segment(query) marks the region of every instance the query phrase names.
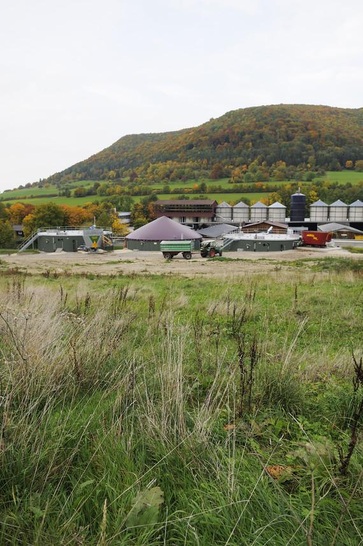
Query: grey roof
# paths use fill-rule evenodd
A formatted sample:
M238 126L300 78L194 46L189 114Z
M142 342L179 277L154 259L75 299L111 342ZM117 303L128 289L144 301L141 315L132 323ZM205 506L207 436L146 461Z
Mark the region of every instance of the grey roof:
M259 201L257 202L253 205L252 204L251 208L267 208L267 206L261 202Z
M363 207L363 202L360 200L356 200L354 203L350 204L350 207Z
M235 226L234 226L226 224L215 224L217 225L210 226L207 228L203 228L205 229L198 230L198 233L205 237L212 238L217 238L225 234L229 233L233 231L237 231L239 229Z
M268 220L261 220L257 222L253 222L247 223L244 225L244 227L249 228L249 227L258 226L262 224L267 224L271 226L282 228L288 228L288 224L285 223Z
M133 240L155 241L168 240L177 240L200 239L203 237L195 231L188 227L180 224L165 216L163 216L139 228L126 236L126 239Z
M224 202L221 203L217 205L217 208L224 208L228 207L226 208L231 208L231 205L224 201Z
M216 200L204 199L178 199L172 200L174 199L170 200L159 200L155 201L155 204L162 205L178 204L183 205L187 204L192 205L211 205L216 204Z
M322 207L322 206L327 207L329 206L324 202L321 200L319 200L311 204L311 206Z
M245 203L241 201L242 202L237 203L234 207L235 208L249 208L249 206Z
M282 204L278 202L275 202L268 207L270 208L280 208L287 209L285 208L287 207Z
M333 207L331 206L338 207L347 207L348 205L340 200L338 200L336 201L329 206Z
M333 222L321 225L318 226L318 230L324 232L329 232L346 231L355 233L359 234L363 234L363 232L355 228L345 225Z

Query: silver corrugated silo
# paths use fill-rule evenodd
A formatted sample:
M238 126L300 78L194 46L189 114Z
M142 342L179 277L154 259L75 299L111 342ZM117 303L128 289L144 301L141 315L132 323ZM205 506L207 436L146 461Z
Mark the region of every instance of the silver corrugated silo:
M276 202L274 203L268 207L268 219L271 221L281 222L285 222L286 218L286 207L280 203Z
M220 203L222 204L217 205L216 210L216 220L219 222L231 221L232 219L232 206L225 202Z
M233 208L233 221L236 222L240 223L247 222L249 221L250 211L250 207L246 204L242 202L237 203Z
M267 219L268 207L264 204L259 201L250 207L250 217L251 221L260 221L265 220Z
M332 223L332 221L334 222L347 221L348 215L348 205L341 201L342 200L338 200L336 201L330 205L329 210L329 218Z
M349 221L354 222L362 222L363 220L363 202L360 200L356 200L356 201L349 205Z
M316 222L326 222L328 221L329 211L329 207L327 204L320 200L319 200L314 203L310 205L310 220Z

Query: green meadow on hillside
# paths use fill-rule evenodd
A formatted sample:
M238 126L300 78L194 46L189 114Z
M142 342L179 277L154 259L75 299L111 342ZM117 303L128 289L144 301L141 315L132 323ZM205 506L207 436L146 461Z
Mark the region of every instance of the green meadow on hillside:
M188 277L141 274L109 276L62 274L56 271L37 276L23 275L0 262L1 446L0 544L8 545L77 544L131 546L218 546L311 545L356 546L363 543L363 456L362 433L363 382L361 328L363 317L362 265L361 260L328 258L276 264L273 274L264 274L246 275L223 282L214 278L200 280Z
M204 182L210 191L202 195L204 199L214 199L219 203L226 201L232 203L247 199L252 203L269 196L270 192L240 192L233 191L234 185L230 184L227 178L217 180L210 180L210 179L170 182L166 184L161 182L148 186L148 192L155 192L160 199L175 199L179 197L178 193L164 193L163 189L167 186L172 190L180 189L181 194L186 188L191 190L197 185ZM60 204L65 204L71 206L82 206L86 203L107 200L107 196L92 195L80 197L74 197L73 192L77 187L88 188L93 187L95 181L83 180L68 185L71 193L69 198L62 194L56 186L51 184L43 188L33 187L7 191L0 194L0 201L12 204L17 201L37 205L51 201ZM328 172L322 178L315 178L320 181L324 180L331 183L336 182L341 185L348 183L356 185L363 181L363 173L347 170L340 172ZM263 183L267 188L270 186L275 188L293 183L286 180L276 182L272 181ZM132 196L135 203L139 202L142 198L147 197L147 194L144 195ZM188 194L190 199L201 197L201 194ZM212 191L216 187L222 188L222 193ZM223 189L229 191L223 192Z

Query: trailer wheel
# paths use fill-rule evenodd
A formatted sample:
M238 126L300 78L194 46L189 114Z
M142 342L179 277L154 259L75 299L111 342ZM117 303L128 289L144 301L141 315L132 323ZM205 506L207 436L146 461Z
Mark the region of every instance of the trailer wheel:
M192 256L191 252L185 252L184 251L183 256L185 259L190 260Z
M174 257L173 256L172 253L168 252L164 252L163 255L165 259L170 260Z

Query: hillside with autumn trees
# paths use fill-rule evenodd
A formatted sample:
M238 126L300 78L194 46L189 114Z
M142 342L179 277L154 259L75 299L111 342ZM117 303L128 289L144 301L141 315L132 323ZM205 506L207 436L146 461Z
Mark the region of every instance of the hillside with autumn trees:
M236 182L251 182L249 169L251 164L258 166L260 180L294 178L297 172L331 170L339 170L348 166L363 169L363 109L347 109L324 106L300 105L273 105L241 109L229 112L200 126L167 133L130 135L123 137L106 149L50 177L47 182L61 185L79 180L119 180L142 183L158 180L169 181L208 178L215 179L230 177Z

